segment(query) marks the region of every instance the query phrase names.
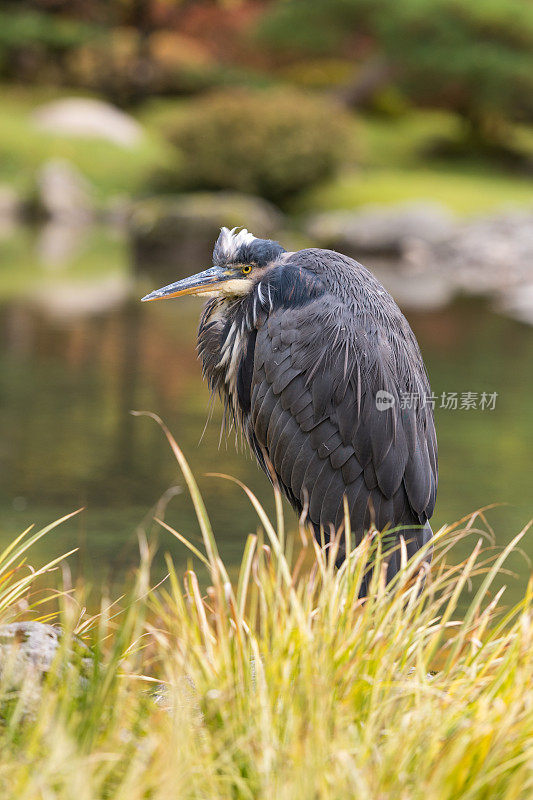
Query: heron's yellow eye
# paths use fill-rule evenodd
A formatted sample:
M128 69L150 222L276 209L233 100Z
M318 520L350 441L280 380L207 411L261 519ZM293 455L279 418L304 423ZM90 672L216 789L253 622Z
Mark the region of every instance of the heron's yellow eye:
M250 265L246 265L242 267L242 274L246 274L245 275L250 273L252 268Z

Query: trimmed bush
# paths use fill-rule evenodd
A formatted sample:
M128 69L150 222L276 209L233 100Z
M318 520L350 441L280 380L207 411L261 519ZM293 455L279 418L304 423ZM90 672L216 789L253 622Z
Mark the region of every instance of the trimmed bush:
M166 135L177 150L176 161L157 177L158 186L167 190L228 189L256 194L278 203L333 175L341 165L353 158L351 119L335 105L309 95L285 89L254 91L238 91L217 93L193 102L187 113L181 112L175 122L167 122Z

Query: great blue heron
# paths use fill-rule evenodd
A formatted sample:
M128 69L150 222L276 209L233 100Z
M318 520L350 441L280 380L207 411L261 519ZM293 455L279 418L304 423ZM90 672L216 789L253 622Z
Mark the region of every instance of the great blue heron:
M142 299L147 301L193 294L208 298L199 324L198 349L210 387L224 398L227 414L241 427L263 471L275 479L298 514L305 511L317 537L328 537L342 525L346 496L352 529L357 541L372 524L379 530L397 528L395 538L403 534L409 557L432 537L429 521L435 505L437 482L437 448L429 381L415 336L396 303L369 270L351 258L329 250L311 248L289 253L277 242L254 237L249 231L223 228L213 251L213 267L157 290ZM391 549L387 579L397 573L400 563L399 548Z

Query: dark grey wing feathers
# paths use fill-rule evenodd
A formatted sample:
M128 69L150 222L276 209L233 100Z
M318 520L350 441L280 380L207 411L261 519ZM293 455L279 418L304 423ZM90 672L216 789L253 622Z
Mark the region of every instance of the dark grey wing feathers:
M343 464L341 469L344 480L346 484L350 484L356 480L360 476L363 471L363 468L355 456L352 451L347 461ZM333 467L335 467L331 456L329 457Z
M400 391L423 390L429 393L429 386L417 345L406 323L408 334L386 337L376 320L358 320L356 311L339 306L333 314L334 299L325 304L315 301L302 308L274 311L257 332L252 380L250 424L252 435L266 452L285 492L300 511L309 503L309 518L315 527L341 524L343 516L343 494L347 497L353 529L359 536L373 521L380 530L390 524L412 526L423 524L431 516L435 500L437 473L436 441L431 410L427 408L400 409ZM354 316L361 333L349 342L338 332L347 314ZM382 388L390 391L395 400L394 408L382 411L376 407L375 392ZM410 373L406 367L403 349L407 350ZM417 541L428 535L421 533Z

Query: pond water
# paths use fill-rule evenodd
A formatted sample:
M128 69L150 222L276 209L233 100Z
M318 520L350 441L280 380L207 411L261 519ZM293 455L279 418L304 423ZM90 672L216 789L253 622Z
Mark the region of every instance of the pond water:
M195 352L195 333L201 302L195 299L142 305L138 298L164 281L150 273L150 266L134 267L125 242L118 234L100 230L77 232L19 229L2 233L0 240L0 470L0 546L31 523L41 526L83 505L87 509L40 543L35 561L78 546L71 564L91 581L121 581L138 561L137 532L142 528L161 551L169 551L181 567L189 557L183 546L151 521L156 504L169 523L195 542L200 538L192 506L163 433L151 419L131 416L130 409L155 411L167 422L199 479L223 557L234 567L239 561L247 534L256 530L257 518L236 485L204 474L215 471L234 475L249 484L271 512L273 505L269 484L248 454L236 452L233 438L220 441L220 410L218 404L206 425L209 395L201 378ZM525 525L532 514L533 380L533 329L491 312L485 302L462 299L441 310L406 312L420 343L434 391L440 455L440 485L433 527L456 520L487 504L505 504L487 513L499 546L505 543ZM477 408L441 409L441 393L477 393ZM481 393L497 394L494 410L479 408ZM512 562L523 583L530 570L525 557ZM524 544L525 552L533 553L531 536ZM204 265L193 263L190 273Z

